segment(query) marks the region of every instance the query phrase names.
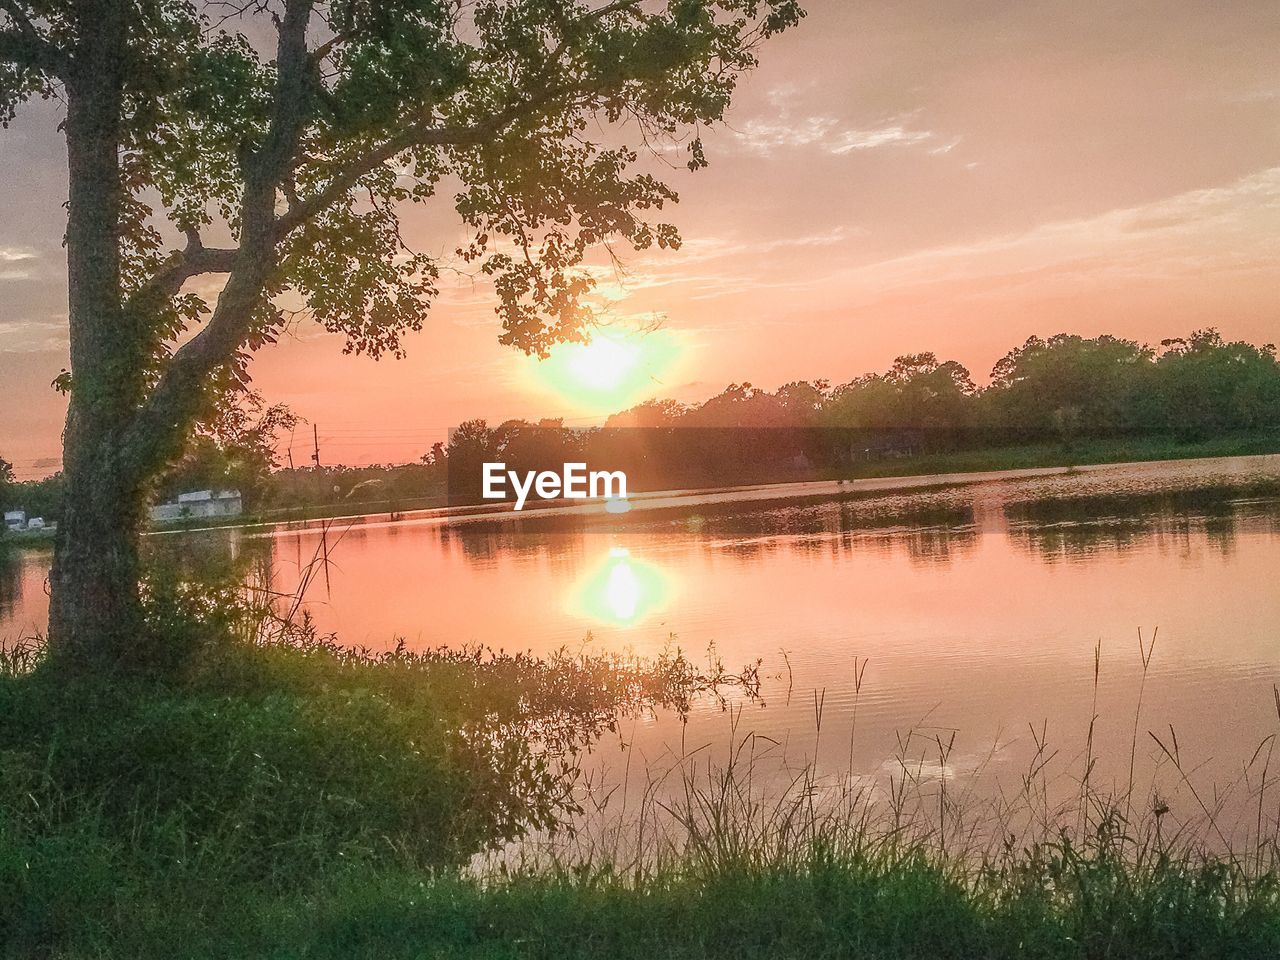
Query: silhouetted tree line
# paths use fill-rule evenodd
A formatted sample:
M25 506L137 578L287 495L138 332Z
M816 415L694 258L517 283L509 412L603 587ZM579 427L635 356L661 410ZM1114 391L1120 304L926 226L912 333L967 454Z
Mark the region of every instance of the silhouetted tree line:
M964 365L928 353L900 356L887 371L867 374L836 386L825 380L791 382L772 392L737 382L702 404L686 405L669 399L648 401L609 418L603 429L565 430L558 421L510 421L491 428L482 419L465 423L425 461L448 465L451 497L460 503L478 500L482 462L499 460L516 470L554 469L567 460L583 460L595 469L624 469L636 490L686 485L752 483L838 473L860 462L983 448L1052 444L1069 448L1078 441L1106 439L1163 439L1186 442L1280 429L1280 369L1275 346L1226 341L1214 328L1180 339L1163 341L1158 349L1112 336L1089 338L1066 334L1030 338L996 363L987 386L979 388Z
M289 412L254 401L196 439L157 487L157 497L183 489L225 485L240 487L256 509L343 503L412 507L450 495L457 501L478 501L482 463L501 460L514 470L558 469L565 461L582 460L599 469L624 469L635 490L683 484L750 483L835 471L861 461L981 448L1133 438L1193 442L1235 434L1280 432L1280 367L1275 346L1226 340L1212 327L1153 347L1113 336L1090 338L1067 334L1031 338L999 360L981 389L963 364L928 353L900 356L888 370L834 385L825 380L791 382L772 392L737 382L700 405L654 399L609 417L604 428L567 429L561 420L510 420L491 427L482 419L466 421L415 464L277 470L272 447L277 433L294 425ZM57 477L42 482L12 485L7 500L56 519Z
M667 400L647 402L608 419L608 426L816 426L909 431L929 446L952 447L953 439L1029 443L1142 435L1192 441L1239 431L1271 430L1280 427L1280 366L1273 343L1258 347L1242 341L1228 342L1213 328L1162 342L1160 349L1106 335L1091 339L1063 333L1046 339L1034 336L1005 355L992 370L988 387L977 388L968 369L956 361L940 361L934 353L901 356L887 372L866 374L834 387L824 380L789 383L773 393L737 383L702 405L687 406Z

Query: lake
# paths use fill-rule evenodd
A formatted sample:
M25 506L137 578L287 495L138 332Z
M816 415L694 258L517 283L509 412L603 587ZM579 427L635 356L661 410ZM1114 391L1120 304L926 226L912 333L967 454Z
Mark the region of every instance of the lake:
M1120 784L1129 776L1131 753L1142 782L1161 775L1174 794L1181 780L1148 732L1176 735L1180 757L1203 783L1233 784L1260 743L1280 729L1273 689L1280 675L1280 457L1270 456L948 477L810 484L636 498L628 515L606 515L598 505L520 514L431 513L357 518L307 525L157 534L147 548L196 566L231 556L250 556L269 569L274 589L291 594L309 577L305 605L321 630L370 649L472 644L544 653L560 648L654 653L675 644L697 661L712 651L731 669L761 660L761 697L700 700L686 722L662 713L628 719L617 742L602 744L594 763L615 777L655 772L702 747L722 756L731 740L755 733L782 768L792 761L874 780L913 756L922 776L968 778L983 789L1008 789L1038 757L1054 756L1048 771L1065 793L1076 780L1094 715L1095 779ZM39 630L47 613L47 552L21 551L0 564L0 639ZM1144 684L1139 635L1148 643L1159 629ZM327 551L327 570L313 565Z

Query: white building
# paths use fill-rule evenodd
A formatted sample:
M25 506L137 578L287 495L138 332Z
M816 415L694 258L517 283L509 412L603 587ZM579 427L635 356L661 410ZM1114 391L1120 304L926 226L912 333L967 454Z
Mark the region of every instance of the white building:
M180 494L174 501L155 505L150 508L150 517L153 522L164 522L180 520L231 517L239 516L243 510L242 498L239 490L200 490Z
M21 510L13 510L4 512L4 520L5 528L11 531L19 531L27 529L27 520L25 512Z

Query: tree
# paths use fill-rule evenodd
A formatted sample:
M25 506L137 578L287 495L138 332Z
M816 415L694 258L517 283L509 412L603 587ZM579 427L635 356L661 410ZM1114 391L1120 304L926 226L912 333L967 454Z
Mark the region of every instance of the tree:
M0 509L4 508L8 502L8 497L10 493L10 488L14 481L14 476L12 465L2 457L0 457ZM3 533L3 529L0 529L0 533Z
M247 509L259 507L271 471L280 466L277 448L281 434L296 427L299 419L283 404L268 405L257 391L243 391L219 403L214 416L197 425L181 457L164 472L154 486L154 499L168 500L183 492L204 488L232 488L242 493Z
M1153 351L1145 345L1107 335L1091 338L1059 333L1045 340L1034 336L999 360L991 373L991 383L983 398L987 421L1000 433L1018 441L1056 438L1070 440L1079 433L1091 436L1115 436L1141 427L1137 415L1138 399L1148 388Z
M894 431L904 428L920 430L955 431L969 424L971 400L976 391L968 370L956 361L940 362L932 352L897 357L891 368L883 374L867 374L837 388L831 394L824 408L824 419L830 425L876 431Z
M1280 366L1273 343L1258 347L1241 341L1227 342L1214 327L1193 332L1188 338L1162 341L1163 352L1156 362L1147 418L1155 428L1168 430L1181 439L1193 440L1237 430L1275 430L1280 424Z
M637 167L638 151L620 142L632 133L646 142L694 131L685 144L690 170L707 163L697 129L721 121L740 74L755 64L757 44L803 16L795 0L486 0L263 0L231 8L209 4L211 18L187 0L0 0L0 122L31 96L62 95L70 184L66 238L71 366L64 455L67 493L51 577L50 652L85 670L128 666L141 623L137 540L146 488L180 450L214 395L247 379L247 356L279 333L289 309L303 309L329 330L346 334L348 351L399 354L401 333L421 327L437 291L438 263L405 245L398 217L406 204L431 202L446 183L469 238L456 255L495 282L503 343L532 353L586 335L591 281L578 267L593 246L615 240L638 248L679 246L675 228L646 218L678 198L666 184ZM189 281L212 276L222 279L212 303L188 287ZM254 44L270 35L270 58Z
M643 428L666 427L676 424L689 411L687 406L672 399L650 399L624 411L610 415L605 424L606 428Z

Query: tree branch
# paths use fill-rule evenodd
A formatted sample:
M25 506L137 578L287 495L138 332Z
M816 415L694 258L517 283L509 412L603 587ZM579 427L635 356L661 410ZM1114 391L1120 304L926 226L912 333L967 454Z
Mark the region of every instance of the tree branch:
M374 148L333 176L320 190L291 204L287 210L274 221L274 233L278 239L284 239L288 234L314 217L352 189L360 179L399 154L416 147L429 146L458 146L482 142L493 125L488 122L471 126L448 128L412 128Z
M125 304L126 310L142 307L156 299L168 299L177 295L187 280L200 275L212 273L229 273L233 268L238 250L231 248L209 248L204 246L197 232L193 230L187 232L188 242L184 249L173 251L146 283L129 297Z
M348 42L357 35L356 31L352 30L335 35L323 43L310 53L309 60L312 65L318 66L325 59L339 46Z
M236 256L228 281L219 296L212 316L205 328L175 352L153 392L131 422L123 444L123 464L144 478L154 466L177 455L190 424L198 417L205 399L204 388L210 375L234 356L244 337L244 329L258 304L271 267L242 248Z
M67 53L43 37L30 19L15 0L0 0L0 12L6 13L14 25L9 29L0 29L0 61L6 61L24 67L41 71L62 80L66 80L71 70L71 59Z
M247 180L261 179L273 191L290 169L290 163L306 121L305 103L310 79L310 61L306 43L306 31L315 0L287 0L285 13L280 23L276 57L277 77L271 119L263 146L254 156Z
M511 106L479 123L462 126L442 126L412 125L400 134L373 148L333 176L321 189L293 204L275 220L274 229L277 239L281 239L328 207L358 183L360 179L399 154L412 149L431 146L461 146L476 145L492 140L510 123L569 91L568 87L545 91L537 97Z
M136 416L127 436L127 460L141 467L159 457L172 456L185 429L200 409L202 382L220 366L230 361L243 343L274 266L278 244L293 231L331 206L376 168L401 153L418 147L471 145L490 141L516 120L528 116L551 101L575 92L573 87L549 86L476 124L448 126L413 124L340 170L316 193L291 203L283 214L275 215L277 192L290 178L306 116L305 106L310 64L304 33L314 0L289 0L281 23L277 61L277 85L272 119L262 148L247 159L239 247L234 251L211 251L190 247L159 271L149 287L176 291L193 271L230 273L207 326L174 353L156 386Z
M305 108L310 68L305 33L315 0L287 0L283 17L279 21L276 64L277 78L271 118L262 147L245 160L245 185L241 203L240 243L235 251L208 251L188 233L188 248L147 285L157 290L179 288L195 265L215 262L229 274L207 326L173 354L157 385L132 421L125 437L125 463L144 477L155 463L175 456L187 428L201 410L205 378L232 359L241 345L275 263L277 237L274 230L276 194L281 183L288 175L307 116Z

